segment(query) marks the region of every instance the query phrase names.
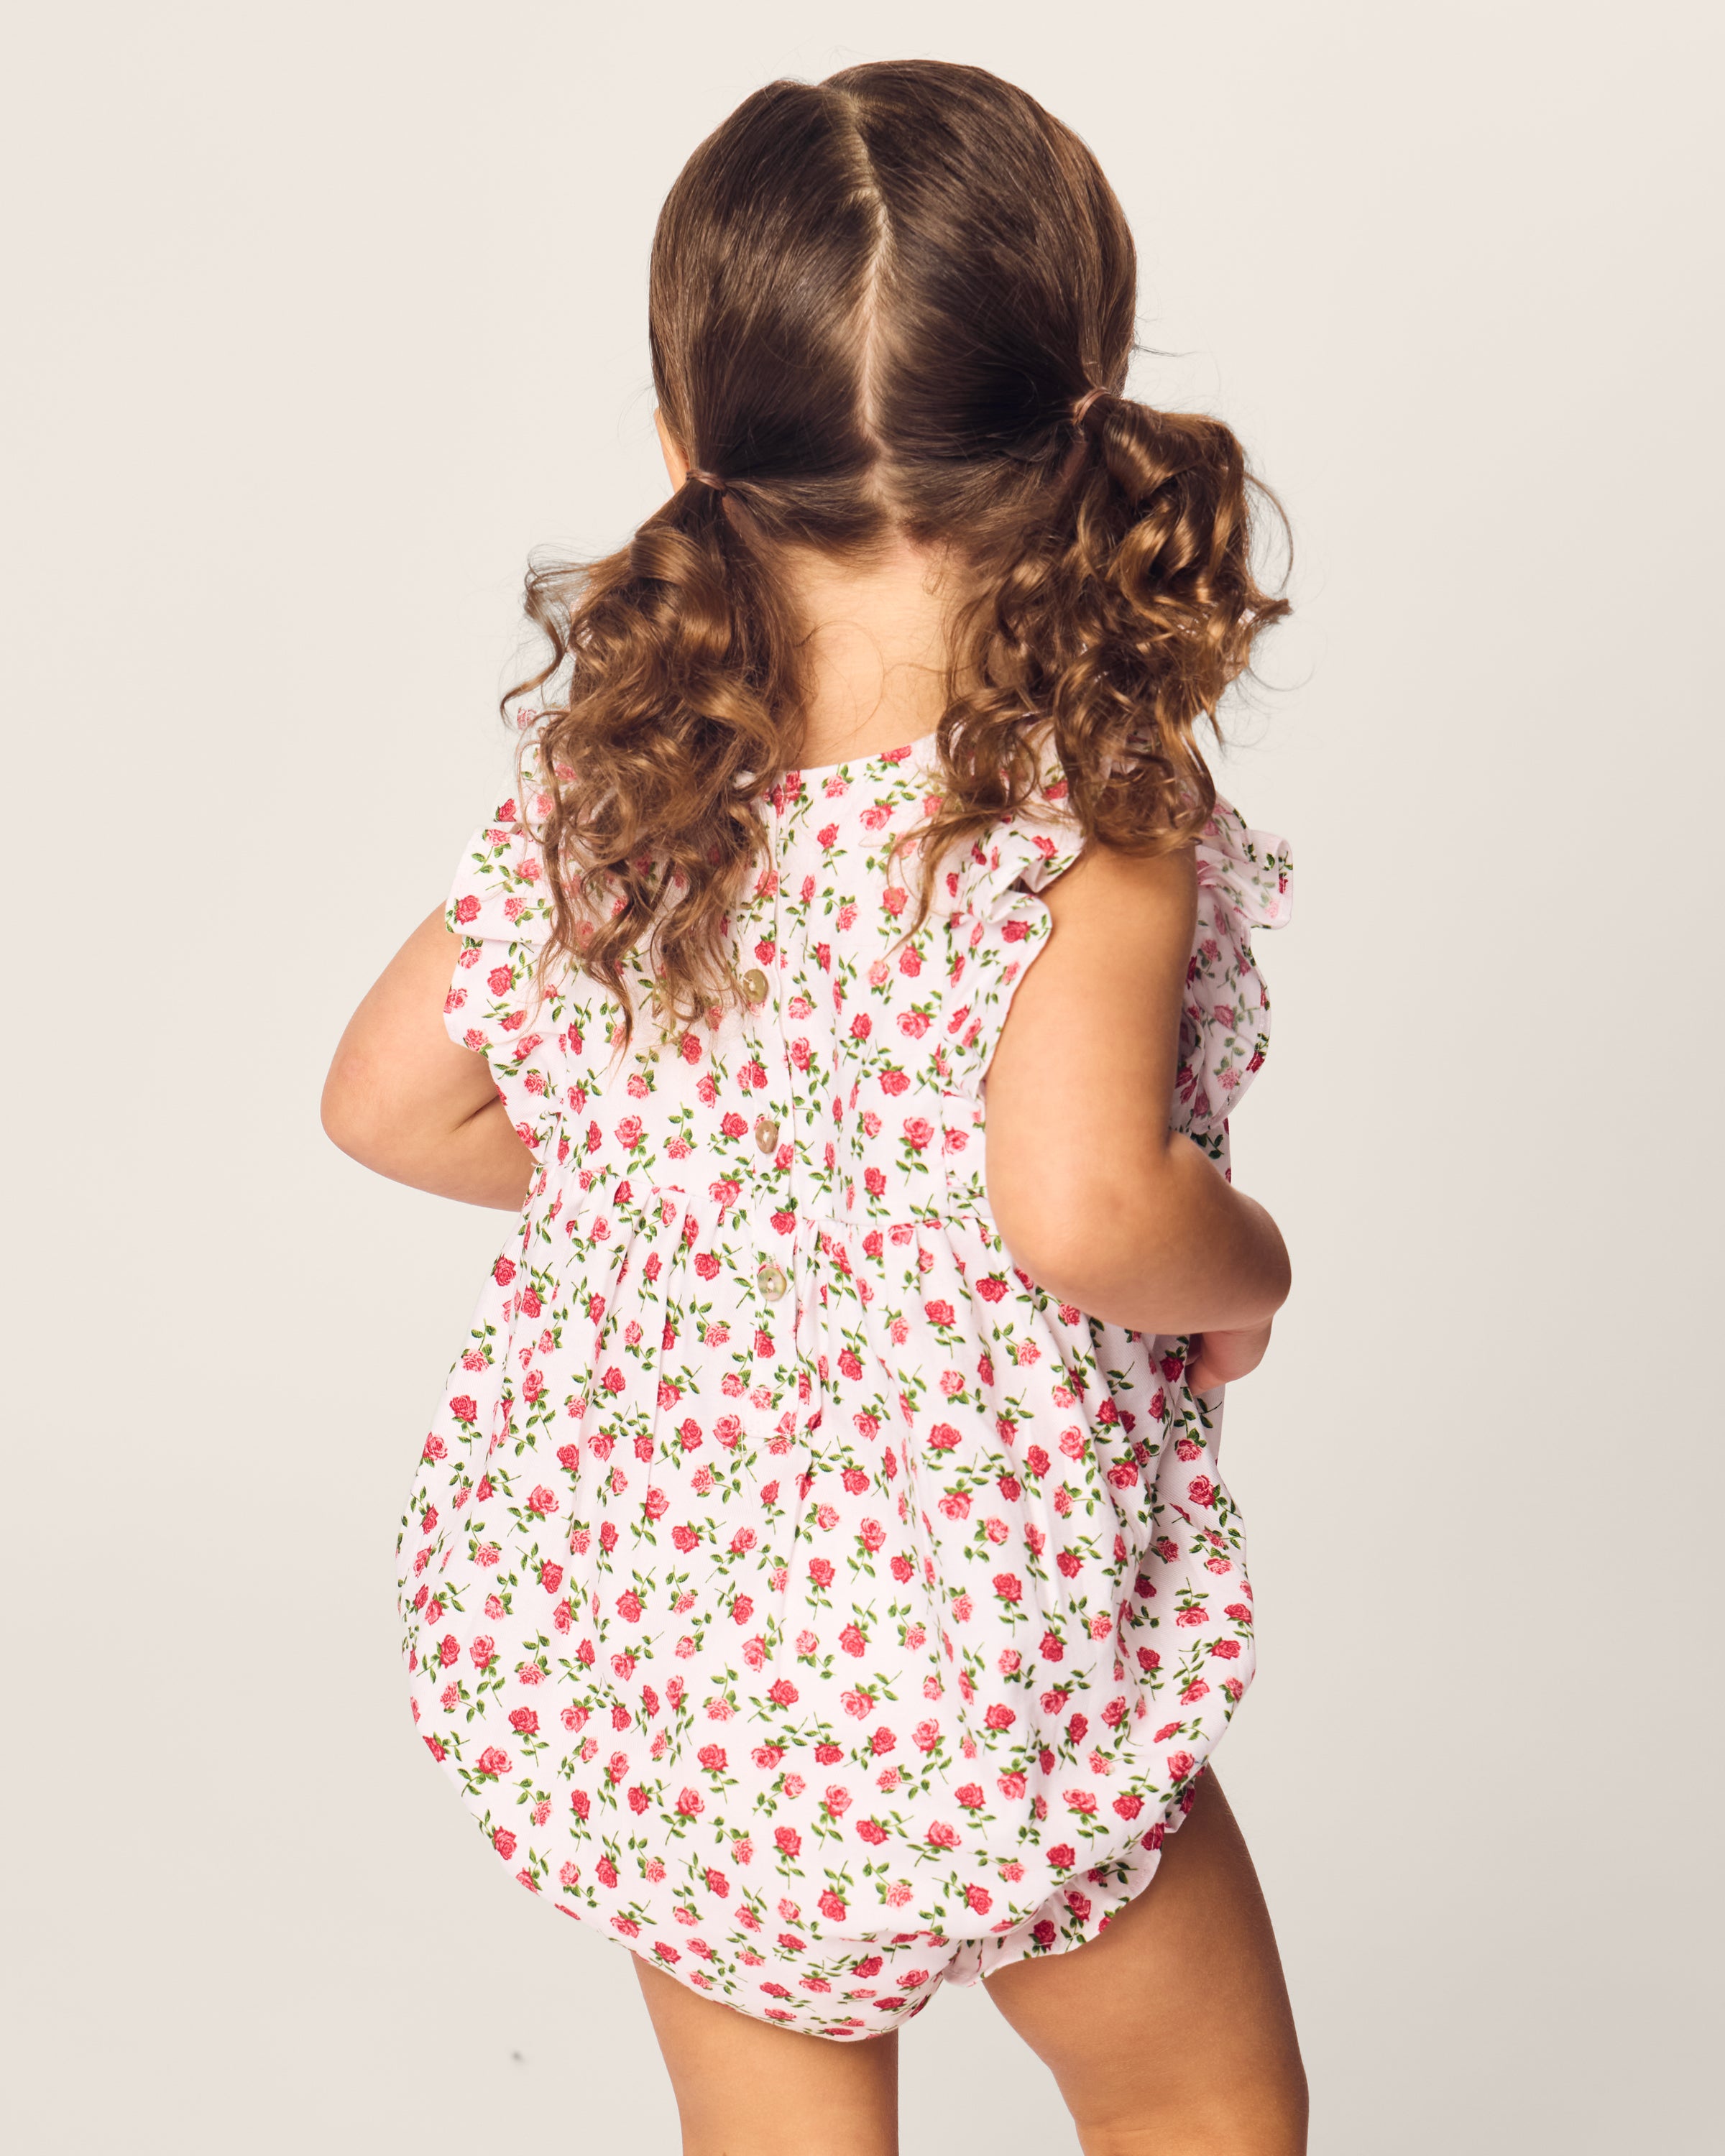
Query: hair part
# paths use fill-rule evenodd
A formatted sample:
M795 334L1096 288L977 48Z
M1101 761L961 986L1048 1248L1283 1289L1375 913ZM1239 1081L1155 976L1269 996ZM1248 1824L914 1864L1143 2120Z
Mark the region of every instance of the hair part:
M1255 581L1250 499L1257 487L1234 433L1214 418L1158 411L1122 394L1136 329L1136 252L1120 205L1088 148L1024 92L981 69L928 61L854 67L816 85L778 80L751 95L692 155L663 205L652 249L648 313L654 379L666 424L692 467L688 480L620 551L592 563L537 567L527 577L526 611L552 645L549 663L504 699L542 696L536 739L549 805L541 833L555 916L545 963L566 954L619 999L627 1038L644 983L670 1026L729 1000L728 913L762 845L762 801L802 750L806 693L799 623L786 595L785 557L798 550L851 558L897 540L948 552L965 570L937 740L945 798L921 836L922 921L942 861L1033 800L1051 748L1086 838L1137 853L1183 844L1211 814L1216 793L1196 733L1248 664L1255 636L1289 609Z

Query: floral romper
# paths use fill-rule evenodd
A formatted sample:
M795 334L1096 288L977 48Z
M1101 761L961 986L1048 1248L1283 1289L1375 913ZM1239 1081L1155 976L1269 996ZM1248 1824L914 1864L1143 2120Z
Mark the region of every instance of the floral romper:
M702 1993L765 2020L834 2040L871 2037L911 2019L939 1987L1089 1941L1147 1883L1253 1670L1252 1615L1239 1514L1216 1467L1222 1397L1188 1388L1183 1338L1142 1336L1050 1300L1014 1262L992 1223L985 1183L985 1073L1017 983L1050 927L1040 888L1075 862L1082 844L1053 769L1031 809L942 868L935 911L906 939L916 871L889 854L932 806L932 742L783 778L770 796L767 848L731 921L745 1002L660 1041L644 992L635 1044L622 1051L616 1004L588 977L560 969L536 1008L531 968L550 923L536 798L506 801L470 844L446 916L464 941L444 1009L451 1037L482 1054L536 1167L425 1440L398 1550L412 1711L420 1734L522 1887ZM1199 900L1171 1119L1226 1172L1230 1111L1265 1057L1269 1008L1249 937L1287 919L1288 849L1219 801L1198 847Z

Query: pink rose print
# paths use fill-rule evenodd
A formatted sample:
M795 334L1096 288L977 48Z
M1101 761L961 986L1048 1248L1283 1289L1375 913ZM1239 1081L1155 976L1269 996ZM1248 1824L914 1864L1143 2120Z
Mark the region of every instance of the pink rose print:
M1051 1298L1013 1264L988 1205L986 1070L1013 997L1049 932L1042 890L1081 850L1056 767L1033 803L939 865L934 908L918 927L889 850L939 802L930 744L781 779L762 804L762 855L730 920L737 977L758 969L768 993L685 1016L665 1041L623 1041L619 1009L598 983L563 965L537 978L552 913L544 865L518 803L550 803L530 724L518 792L469 841L445 913L460 946L444 1001L449 1039L480 1056L533 1163L526 1199L487 1274L415 1462L398 1544L398 1604L414 1732L518 1881L545 1904L750 2015L838 2040L863 2039L922 2011L941 1982L1091 1938L1147 1884L1253 1673L1253 1625L1240 1512L1217 1466L1224 1394L1202 1406L1186 1384L1184 1338L1134 1337ZM1287 850L1221 801L1197 849L1199 901L1170 1120L1227 1173L1230 1132L1268 1048L1268 1001L1251 938L1289 916Z

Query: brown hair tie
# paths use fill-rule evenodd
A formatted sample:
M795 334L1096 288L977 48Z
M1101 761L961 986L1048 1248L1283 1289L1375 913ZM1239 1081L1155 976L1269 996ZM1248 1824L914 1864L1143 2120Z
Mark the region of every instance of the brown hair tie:
M729 491L726 482L721 478L691 465L688 470L687 476L722 496Z
M1077 400L1072 409L1071 422L1075 428L1081 429L1091 408L1096 400L1111 393L1106 386L1097 386L1091 388Z

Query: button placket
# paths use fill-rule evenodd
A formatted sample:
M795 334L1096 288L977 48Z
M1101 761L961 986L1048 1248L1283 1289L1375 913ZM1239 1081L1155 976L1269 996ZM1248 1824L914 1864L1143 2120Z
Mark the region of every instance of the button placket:
M756 1287L764 1303L776 1306L792 1297L774 1329L782 1368L798 1361L803 1324L800 1235L803 1225L798 1206L794 1101L790 1090L791 1068L783 1020L783 981L753 968L742 978L746 994L759 988L755 1045L768 1077L768 1099L755 1119L752 1133L757 1158L752 1183L752 1223L756 1240ZM768 824L773 884L770 932L775 968L782 967L783 946L782 824L784 810L782 792ZM786 1235L774 1224L774 1215L792 1214L795 1224ZM788 1140L789 1161L782 1178L777 1159Z
M783 916L785 872L784 852L781 850L775 856L774 904L774 952L778 973L774 997L778 1055L775 1083L780 1091L781 1104L778 1115L769 1112L757 1127L757 1143L763 1155L788 1155L783 1186L784 1206L797 1218L792 1240L796 1255L793 1261L800 1268L803 1236L806 1231L805 1204L795 1069L792 1062L786 1019L784 962L785 932Z
M778 1209L772 1177L779 1132L779 1121L769 1106L756 1116L752 1134L758 1158L752 1181L751 1219L756 1243L756 1282L758 1293L769 1304L777 1304L791 1287L791 1270L778 1260L772 1216ZM756 1046L768 1079L768 1102L777 1091L783 1059L783 1043L773 984L757 966L742 975L743 989L757 1009ZM768 833L773 880L771 933L775 955L779 948L780 852L778 840L779 807L772 803Z

